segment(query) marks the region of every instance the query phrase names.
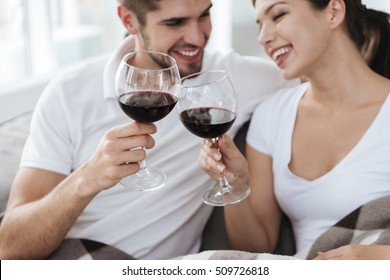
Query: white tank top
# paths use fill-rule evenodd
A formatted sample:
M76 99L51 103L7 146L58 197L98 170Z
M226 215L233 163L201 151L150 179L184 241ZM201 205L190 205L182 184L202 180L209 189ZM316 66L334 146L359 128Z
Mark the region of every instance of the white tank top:
M331 171L312 181L308 181L293 174L288 167L290 161L292 137L298 105L300 100L309 84L303 84L266 99L263 103L259 105L253 117L247 138L248 143L254 148L261 152L271 156L273 160L274 184L275 192L278 202L283 211L290 217L293 227L298 251L310 245L317 237L342 218L361 205L374 199L390 194L390 131L389 127L390 113L390 97L388 97L374 121L356 146Z

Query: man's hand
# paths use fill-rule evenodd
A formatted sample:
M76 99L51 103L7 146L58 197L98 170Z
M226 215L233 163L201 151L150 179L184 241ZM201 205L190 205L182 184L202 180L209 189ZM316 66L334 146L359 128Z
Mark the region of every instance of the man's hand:
M152 148L155 143L153 139L150 135L156 132L156 126L153 124L146 124L134 122L133 123L122 125L114 128L105 133L93 155L76 171L83 180L83 192L87 195L95 194L103 190L111 187L118 183L122 178L135 173L139 170L139 162L145 159L146 155L145 151L139 147Z

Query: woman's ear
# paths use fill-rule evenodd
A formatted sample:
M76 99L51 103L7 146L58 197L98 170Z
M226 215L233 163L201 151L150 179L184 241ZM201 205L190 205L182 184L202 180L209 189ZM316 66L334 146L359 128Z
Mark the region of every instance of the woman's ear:
M128 33L129 34L133 34L133 35L138 33L138 26L139 24L135 14L128 9L122 4L120 3L117 8L117 13L122 23L126 29Z
M329 20L332 27L337 27L344 21L346 10L346 8L344 0L331 0L328 5L328 8Z

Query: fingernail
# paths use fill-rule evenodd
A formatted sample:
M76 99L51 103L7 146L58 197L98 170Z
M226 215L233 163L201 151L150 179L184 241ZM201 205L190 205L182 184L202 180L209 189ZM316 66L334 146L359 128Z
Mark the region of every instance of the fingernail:
M212 154L214 155L213 156L215 160L219 161L221 158L221 154L216 152Z
M217 167L218 171L222 173L224 171L225 167L222 165L217 165Z

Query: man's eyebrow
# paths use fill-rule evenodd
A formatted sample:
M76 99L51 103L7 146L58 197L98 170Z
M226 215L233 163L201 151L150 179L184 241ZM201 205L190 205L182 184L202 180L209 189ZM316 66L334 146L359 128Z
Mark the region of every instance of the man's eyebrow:
M179 20L183 20L187 18L185 17L170 17L172 18L168 18L161 21L160 23L166 23ZM200 14L203 15L209 12L213 5L211 2L210 5Z

